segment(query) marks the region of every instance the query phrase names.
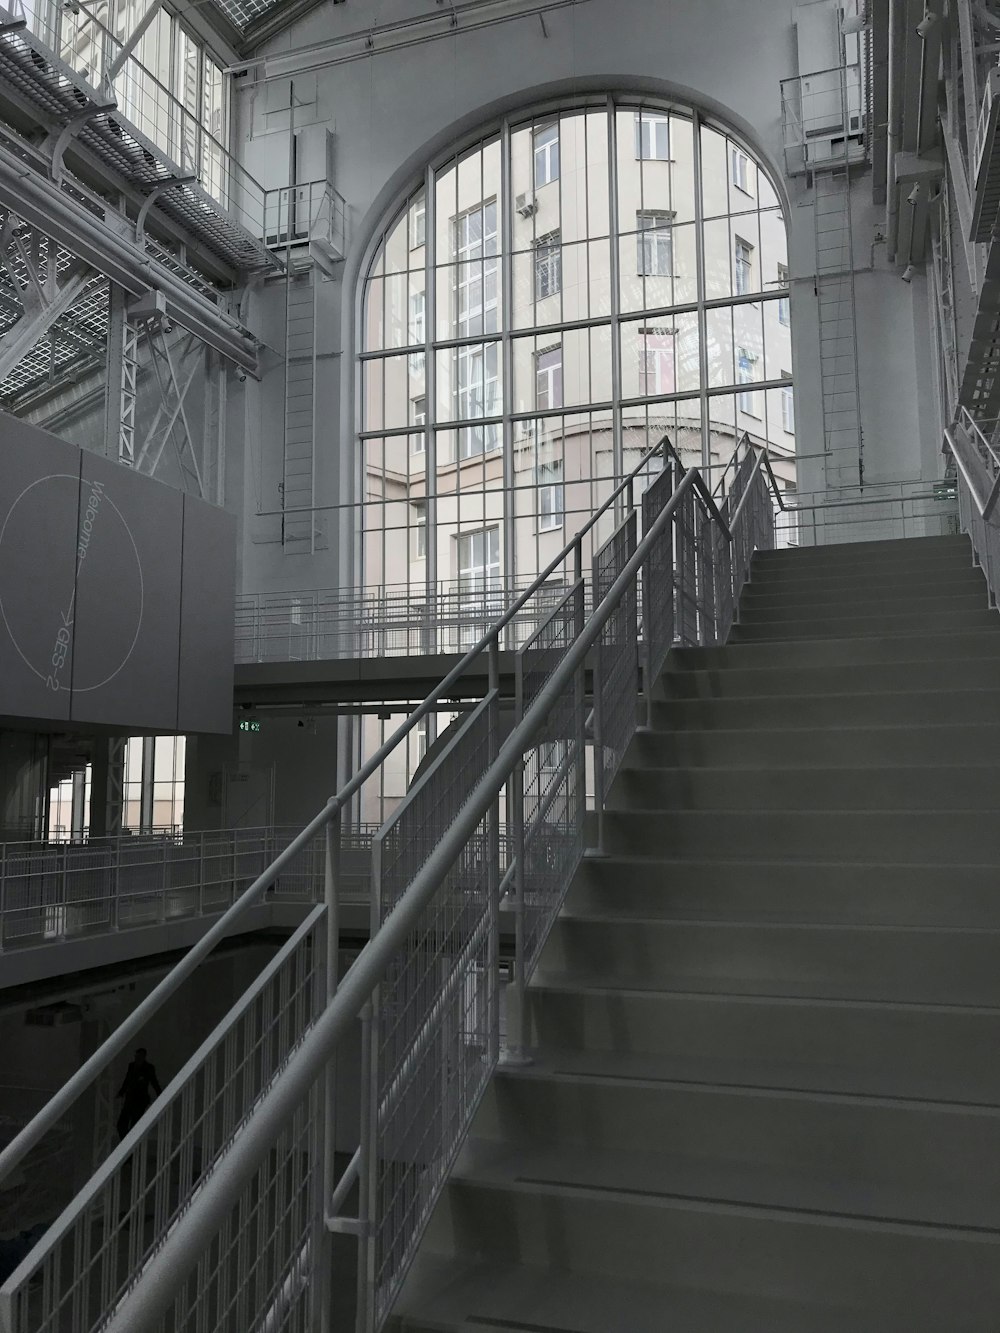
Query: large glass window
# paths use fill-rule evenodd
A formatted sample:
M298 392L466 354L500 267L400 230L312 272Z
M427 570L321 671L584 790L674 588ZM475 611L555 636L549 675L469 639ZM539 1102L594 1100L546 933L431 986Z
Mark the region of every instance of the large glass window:
M454 600L448 603L449 624L426 635L427 647L447 651L477 638L502 589L524 586L551 558L563 534L579 528L644 451L667 433L685 462L722 468L744 429L787 459L794 447L793 410L783 368L792 364L785 294L788 277L784 219L775 190L744 142L686 108L604 97L581 105L546 106L507 121L427 168L374 243L363 285L356 552L365 592L391 588L410 597L424 618L432 597L457 598L471 628L455 631ZM586 549L585 563L611 532L610 516Z

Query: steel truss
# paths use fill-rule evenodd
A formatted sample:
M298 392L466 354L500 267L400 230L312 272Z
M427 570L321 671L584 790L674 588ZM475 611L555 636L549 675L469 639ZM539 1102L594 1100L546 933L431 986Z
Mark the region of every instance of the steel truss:
M0 209L0 403L13 406L25 392L70 372L98 366L106 339L107 283L92 267L53 240L27 224L12 211Z

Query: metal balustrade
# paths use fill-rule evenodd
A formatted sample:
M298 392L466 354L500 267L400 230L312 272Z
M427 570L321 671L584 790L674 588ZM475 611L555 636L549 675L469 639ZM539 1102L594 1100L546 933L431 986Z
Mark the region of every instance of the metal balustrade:
M525 988L587 843L584 666L597 656L592 725L596 768L609 783L637 726L641 675L648 696L672 626L683 625L687 643L724 640L753 549L773 543L774 481L765 458L745 438L721 509L697 469L681 475L666 440L642 461L670 477L645 508L641 535L632 495L638 468L350 781L310 822L21 1134L0 1155L0 1184L131 1042L228 929L321 837L326 958L321 1004L293 1050L290 1036L278 1069L216 1160L169 1201L174 1222L130 1255L107 1241L128 1278L103 1287L103 1329L113 1332L276 1329L306 1332L324 1325L334 1273L331 1232L357 1236L357 1329L369 1333L384 1322L500 1052L500 920L515 913L515 975L507 996L511 1059L525 1043ZM450 697L466 670L488 667L488 694L462 722L374 839L373 934L343 978L337 975L342 869L342 821L353 797L428 713ZM360 1017L362 1040L358 1149L339 1181L334 1170L337 1051ZM496 726L499 653L510 626L527 609L536 626L517 646L517 721L503 741ZM25 1282L47 1253L44 1242L0 1289L0 1331L27 1333L15 1319ZM621 521L595 558L593 610L586 614L582 594L584 540L611 507ZM49 1305L72 1309L86 1279L78 1265L51 1265ZM656 601L658 628L639 655L641 607ZM500 870L499 819L504 810L513 832L506 871ZM647 571L670 568L673 577L649 582L639 597ZM360 1197L356 1215L344 1211L354 1184ZM247 1030L234 1046L233 1061L244 1061ZM721 538L732 557L718 565ZM156 1108L136 1128L147 1134Z
M995 436L996 422L978 423L963 407L951 428L945 431L945 450L955 461L960 528L970 536L974 561L982 568L987 584L989 605L995 607L1000 604L1000 517L997 513L997 503L1000 498L1000 456L982 426L991 426Z
M235 659L236 663L305 661L463 653L518 601L530 584L503 585L498 578L477 589L458 588L454 582L443 582L430 594L425 587L391 586L374 593L345 593L330 589L246 595L236 599ZM564 591L555 581L519 610L506 628L504 646L512 648L530 636Z
M324 906L317 906L249 989L128 1134L10 1279L12 1297L5 1315L9 1328L23 1333L59 1333L68 1326L78 1333L99 1329L107 1313L126 1293L131 1280L173 1227L203 1175L211 1171L231 1145L240 1128L320 1012L324 998L326 929ZM267 1247L255 1250L253 1271L236 1284L216 1272L213 1281L226 1287L223 1303L228 1303L230 1284L240 1289L235 1308L258 1303L242 1288L267 1279ZM297 1179L291 1188L285 1183L290 1202L309 1187ZM72 1272L72 1283L61 1277Z
M93 839L83 843L0 843L0 953L216 914L231 906L264 870L295 830L270 827L180 833L171 835L128 835ZM273 886L273 896L292 901L315 902L322 896L322 858L307 846ZM354 901L368 901L368 877L361 864L348 891Z

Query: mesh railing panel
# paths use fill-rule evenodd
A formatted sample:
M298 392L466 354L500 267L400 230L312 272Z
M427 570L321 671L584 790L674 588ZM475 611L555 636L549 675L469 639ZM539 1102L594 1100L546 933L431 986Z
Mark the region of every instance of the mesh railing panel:
M496 721L491 712L480 706L470 714L451 743L412 787L405 800L381 827L373 842L373 882L376 888L372 903L377 922L384 921L435 847L461 805L485 770L481 767L482 749L488 736L496 737Z
M525 979L529 979L583 852L586 809L584 723L585 680L582 665L549 711L543 731L525 753L512 785L517 865L516 889L523 915L523 965ZM516 665L517 722L533 704L582 628L584 611L582 582L569 592L528 643L519 650Z
M602 629L596 648L595 697L598 701L600 725L599 751L594 760L602 767L603 793L608 791L634 732L637 718L638 658L637 626L638 616L636 583L634 579ZM600 604L636 550L636 515L634 511L620 525L593 558L593 585L595 606Z
M490 949L495 946L498 879L496 811L492 808L463 848L389 966L374 998L372 1038L375 1098L370 1172L373 1230L370 1255L374 1326L378 1328L390 1307L497 1057L498 999ZM391 846L392 857L375 855L376 891L386 912L444 834L456 813L497 755L499 710L493 693L473 713L383 834L381 847Z
M697 598L699 621L699 642L708 646L716 642L716 620L714 555L716 524L700 498L695 496L695 542L697 577Z
M318 1091L314 1088L275 1140L271 1150L233 1206L227 1218L174 1298L172 1308L157 1324L155 1333L288 1333L312 1333L318 1325L315 1308L315 1249L319 1246L316 1202L319 1167Z
M108 1308L116 1304L175 1223L199 1185L231 1144L234 1136L320 1012L325 971L323 943L325 939L324 909L317 908L143 1117L23 1264L2 1288L1 1314L7 1306L7 1333L88 1333L99 1328ZM230 1324L225 1327L248 1329L251 1324Z
M673 526L674 535L675 591L675 632L680 646L694 646L698 644L699 617L698 612L697 572L698 557L696 524L698 513L697 498L692 488L684 493L676 510Z
M711 539L714 548L713 569L715 585L716 641L723 644L727 641L734 617L735 606L733 592L733 568L731 543L717 524L712 524ZM720 511L727 524L732 508L728 496L720 506Z
M731 554L734 597L738 598L740 590L749 574L749 567L754 548L752 525L741 518L732 534ZM735 515L750 482L755 462L753 452L749 451L737 466L733 483L730 490L730 513Z
M642 573L643 599L642 622L646 659L647 685L658 677L674 638L674 614L673 585L674 578L672 525L668 521L643 564ZM673 467L668 467L655 478L642 496L643 534L648 534L653 524L671 497L675 483Z

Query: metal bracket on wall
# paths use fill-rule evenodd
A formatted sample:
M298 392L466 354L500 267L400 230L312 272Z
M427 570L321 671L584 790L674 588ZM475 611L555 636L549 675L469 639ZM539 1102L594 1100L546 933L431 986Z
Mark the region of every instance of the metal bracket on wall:
M150 210L164 191L168 189L197 182L197 176L192 174L173 177L159 182L152 187L139 212L135 226L135 238L138 245L145 248L145 223Z
M73 118L61 129L52 142L49 165L49 178L58 184L62 184L63 164L63 155L72 140L86 124L97 116L117 109L117 101L111 100L93 104Z

